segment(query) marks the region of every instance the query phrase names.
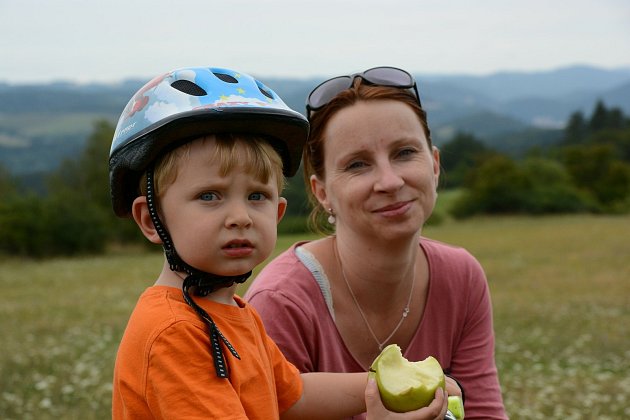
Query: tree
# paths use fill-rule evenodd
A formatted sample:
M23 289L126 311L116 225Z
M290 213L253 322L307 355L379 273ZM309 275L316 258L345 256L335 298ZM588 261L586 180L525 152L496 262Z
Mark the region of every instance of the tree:
M452 188L464 185L466 178L471 169L483 162L490 152L482 142L470 134L464 133L457 133L452 140L440 147L440 161L442 169L442 178L446 188Z
M607 128L608 118L608 111L601 100L597 102L588 124L588 127L591 132L595 132Z
M627 199L630 194L630 165L617 159L615 147L611 144L589 144L591 145L566 147L563 151L563 161L573 180L576 185L589 193L602 204L605 209Z
M606 129L593 134L589 138L588 144L597 145L607 144L613 147L615 159L618 159L630 163L630 129Z
M454 203L452 210L453 215L458 218L465 217L480 213L498 214L515 213L521 208L528 185L526 180L515 162L511 159L502 155L497 155L488 159L471 173L469 189Z
M108 122L103 120L95 122L93 131L87 140L84 149L78 158L65 160L56 172L50 178L50 188L52 192L70 191L77 195L78 199L91 202L102 208L110 208L111 204L109 192L109 177L108 156L115 128Z
M307 192L306 188L310 189L310 185L305 185L302 174L302 167L300 167L295 175L287 180L287 185L282 194L288 201L286 216L293 216L305 218L310 212L310 206L308 202Z
M514 161L504 156L494 156L486 161L472 173L470 188L461 196L452 209L453 215L458 218L467 217L478 213L499 214L538 214L561 213L585 211L590 209L588 197L580 192L571 182L571 177L559 162L543 158L529 158L519 162Z
M0 250L8 254L41 258L60 255L75 255L89 253L99 253L103 251L105 246L103 239L106 235L106 225L103 221L103 216L99 209L90 203L83 203L79 205L72 201L59 196L40 197L33 194L29 194L21 196L14 196L9 201L0 203Z
M15 194L17 190L17 185L16 181L9 172L4 166L0 164L0 199L5 199L9 196Z
M75 160L66 160L50 178L50 189L53 196L69 197L81 206L89 203L97 218L106 225L106 234L102 241L131 242L146 242L132 221L122 220L115 216L112 209L109 185L109 153L115 128L112 124L105 120L95 121L93 131L88 138L84 150Z
M581 192L572 182L571 176L563 165L559 161L543 158L533 157L521 162L520 167L527 181L528 189L524 195L524 201L520 210L529 214L570 213L591 210L594 206L588 195Z
M622 129L630 127L630 122L625 118L621 109L617 108L607 109L601 100L597 102L588 124L588 128L591 134L602 130L609 129Z
M95 123L93 132L87 140L85 148L75 160L68 159L48 179L49 189L47 195L31 193L0 202L0 235L3 239L0 248L6 253L39 257L58 255L71 255L102 252L111 240L139 240L141 236L133 224L122 221L115 217L110 203L108 156L114 129L112 125L105 121L100 121Z
M622 112L619 108L614 108L609 111L607 118L607 128L612 129L624 129L627 125L625 119Z
M584 117L582 113L578 111L573 113L570 117L564 132L564 138L563 143L568 145L575 144L579 144L583 142L586 136L587 132L587 124Z

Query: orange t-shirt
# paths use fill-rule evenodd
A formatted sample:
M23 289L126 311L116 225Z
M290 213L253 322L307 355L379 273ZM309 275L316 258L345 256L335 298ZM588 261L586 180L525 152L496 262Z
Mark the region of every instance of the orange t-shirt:
M212 317L221 332L235 348L242 359L237 359L224 347L224 352L230 373L229 380L217 377L212 358L207 326L183 300L181 289L163 286L152 286L142 294L132 314L119 347L115 366L113 388L113 419L202 419L273 419L293 405L302 395L302 383L298 370L287 361L273 341L267 336L261 320L253 308L237 296L233 297L239 306L230 306L195 297L195 301Z

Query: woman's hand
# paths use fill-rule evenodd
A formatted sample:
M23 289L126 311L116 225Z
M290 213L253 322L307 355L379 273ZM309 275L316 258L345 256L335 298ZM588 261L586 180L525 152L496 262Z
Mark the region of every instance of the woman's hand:
M448 395L451 396L457 396L462 397L462 391L457 383L454 379L450 377L445 375L446 389Z
M447 410L447 393L439 387L437 390L434 399L429 406L413 411L402 413L391 412L384 407L382 403L377 385L375 379L369 379L365 392L365 397L367 412L367 420L395 419L436 420L440 420L444 418ZM455 383L455 387L459 388Z

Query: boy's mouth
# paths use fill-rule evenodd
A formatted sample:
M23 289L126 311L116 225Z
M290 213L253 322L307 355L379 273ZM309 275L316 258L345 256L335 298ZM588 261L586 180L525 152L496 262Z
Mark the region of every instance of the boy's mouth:
M226 256L234 258L249 257L254 251L254 246L250 241L246 240L233 240L225 244L222 249Z
M228 249L243 248L250 248L254 246L249 241L245 240L234 240L229 242L223 247Z

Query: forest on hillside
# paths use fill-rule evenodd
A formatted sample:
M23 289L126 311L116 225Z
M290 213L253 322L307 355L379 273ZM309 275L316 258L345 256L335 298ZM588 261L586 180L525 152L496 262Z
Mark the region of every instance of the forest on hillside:
M558 141L546 147L533 146L520 157L514 157L490 147L481 139L470 133L457 132L449 142L441 145L442 189L457 189L460 193L450 209L452 217L461 218L482 214L498 214L623 213L630 213L630 119L618 108L609 108L599 101L590 115L577 110L572 114ZM19 178L0 165L0 238L0 252L9 255L40 257L102 253L113 243L145 243L132 221L117 219L111 210L107 158L114 130L113 124L105 119L95 123L82 151L74 158L64 160L60 167L44 177L43 190L34 190L23 187ZM306 232L306 217L309 211L303 181L299 175L289 180L285 195L291 204L287 216L280 225L280 232ZM434 223L444 216L437 214Z

